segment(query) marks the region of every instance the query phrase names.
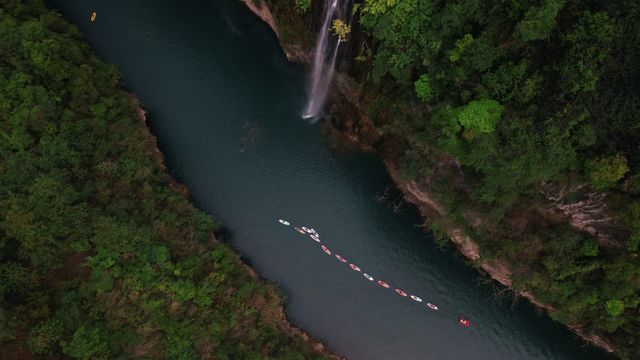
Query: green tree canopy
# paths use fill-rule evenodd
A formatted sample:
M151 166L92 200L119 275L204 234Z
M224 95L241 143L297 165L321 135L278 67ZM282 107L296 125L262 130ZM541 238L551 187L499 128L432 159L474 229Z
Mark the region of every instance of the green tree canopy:
M490 133L494 132L497 124L503 112L504 108L501 104L494 100L488 99L484 99L480 100L474 100L459 109L457 114L456 119L465 129L476 130L482 133Z
M630 170L625 156L621 154L617 154L612 156L599 158L597 159L588 161L586 167L591 184L598 190L603 190L614 187L619 180L623 178L626 173Z

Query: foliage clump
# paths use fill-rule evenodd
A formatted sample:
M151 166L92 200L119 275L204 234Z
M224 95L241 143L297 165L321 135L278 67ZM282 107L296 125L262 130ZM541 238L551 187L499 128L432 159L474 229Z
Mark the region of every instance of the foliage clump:
M348 38L351 30L349 25L348 25L343 21L340 19L335 19L332 23L332 29L334 34L338 37L339 41L346 41Z
M311 0L295 0L295 7L296 11L300 14L302 14L306 13L309 9L311 5Z
M587 172L592 185L599 190L605 190L614 187L619 180L623 178L629 170L626 156L619 154L613 156L594 159L587 162L586 167Z
M435 94L428 75L423 74L415 81L414 85L416 94L420 100L427 103L433 100L435 96Z

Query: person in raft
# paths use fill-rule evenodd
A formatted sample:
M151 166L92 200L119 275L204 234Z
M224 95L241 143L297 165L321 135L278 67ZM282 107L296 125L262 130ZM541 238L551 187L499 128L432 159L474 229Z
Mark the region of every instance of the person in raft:
M459 324L465 327L469 327L470 325L470 321L462 316L461 314L458 319Z

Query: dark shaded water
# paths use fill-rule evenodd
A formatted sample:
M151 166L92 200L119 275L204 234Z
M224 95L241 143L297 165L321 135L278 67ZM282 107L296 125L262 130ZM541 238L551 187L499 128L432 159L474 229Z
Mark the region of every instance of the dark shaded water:
M414 225L421 221L415 210L405 205L398 214L390 206L400 195L390 190L387 202L375 201L391 184L379 158L373 154L330 150L317 127L300 120L305 94L305 71L285 61L274 35L237 0L188 1L158 0L115 1L61 0L52 2L85 32L90 45L104 58L118 65L131 91L138 94L149 113L150 123L174 175L190 187L195 204L227 224L231 244L265 277L280 284L288 296L287 313L291 321L325 343L335 351L354 359L600 359L608 358L598 350L586 348L572 334L526 305L496 304L488 286L478 284L478 273L450 254L441 252L424 232ZM314 242L275 222L279 217L318 229L325 244L373 275L456 314L462 311L473 320L472 328L463 328L444 315L373 284L332 257L326 256ZM90 12L97 11L96 23L89 23Z

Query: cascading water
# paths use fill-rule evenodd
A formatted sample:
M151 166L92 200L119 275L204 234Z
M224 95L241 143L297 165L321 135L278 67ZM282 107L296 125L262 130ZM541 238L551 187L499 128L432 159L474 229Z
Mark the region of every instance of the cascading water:
M315 119L318 115L323 105L330 86L333 74L341 39L336 39L333 51L327 63L327 54L331 42L330 33L332 20L339 7L338 0L325 0L324 16L321 28L318 35L312 67L309 97L308 101L302 116L306 119Z

